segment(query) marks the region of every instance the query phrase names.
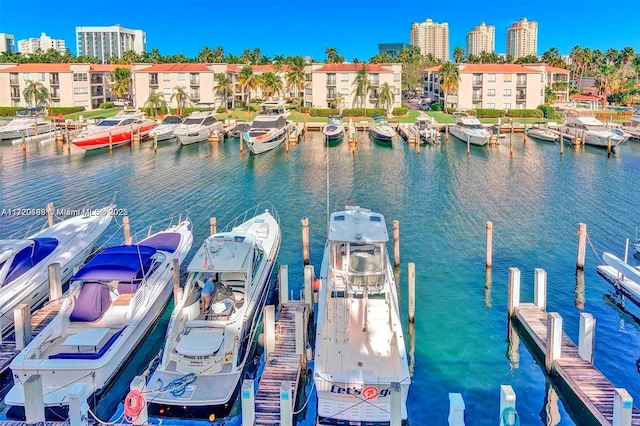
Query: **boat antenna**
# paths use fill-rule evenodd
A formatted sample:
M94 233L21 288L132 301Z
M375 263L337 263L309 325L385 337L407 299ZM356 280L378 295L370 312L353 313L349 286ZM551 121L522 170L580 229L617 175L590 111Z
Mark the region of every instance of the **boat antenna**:
M328 237L330 229L330 225L329 196L330 196L329 191L329 139L325 135L326 158L326 204L327 234Z

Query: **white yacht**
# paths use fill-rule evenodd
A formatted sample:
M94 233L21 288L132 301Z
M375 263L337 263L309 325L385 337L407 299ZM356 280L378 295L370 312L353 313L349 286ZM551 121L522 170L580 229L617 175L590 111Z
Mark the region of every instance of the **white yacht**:
M170 319L158 365L152 368L147 380L149 414L155 417L208 418L212 415L217 419L228 415L236 399L247 362L250 358L259 318L266 301L273 269L280 248L281 234L277 216L268 210L256 215L257 210L240 215L228 229L208 237L188 266L189 275ZM202 298L203 291L207 294L207 282L213 283L212 291Z
M464 142L468 142L473 145L482 146L488 144L491 136L489 130L485 129L476 116L469 115L465 112L457 112L453 114L456 121L457 122L449 127L449 132L458 139Z
M536 122L532 124L532 127L526 130L526 135L532 138L539 140L551 142L555 142L559 138L558 134L552 131L548 126L547 122Z
M373 121L370 125L368 131L370 136L379 141L391 143L393 137L396 133L395 129L389 125L388 120L384 117L378 116L372 117Z
M222 132L224 126L222 122L217 120L213 112L203 111L205 112L195 112L186 117L183 122L175 128L173 132L181 145L187 145L207 140L211 135L217 132Z
M630 135L629 140L640 141L640 113L637 113L632 116L627 124L620 127L622 130Z
M179 125L183 123L184 119L182 117L175 115L166 115L162 120L157 127L153 129L148 133L151 138L157 138L158 142L172 139L176 137L174 131Z
M564 123L560 128L560 132L574 136L585 137L584 144L603 148L607 148L610 142L613 149L620 143L626 140L626 138L614 132L603 123L595 117L593 111L584 109L573 109L569 110L565 110L563 114L564 118Z
M262 110L254 119L249 130L243 133L242 136L249 150L253 154L259 154L274 149L283 143L287 136L287 131L288 125L286 119L291 113L286 109L284 101L268 101L260 104Z
M392 383L399 383L402 419L407 420L406 398L411 381L400 318L393 270L387 251L388 232L383 215L358 207L347 206L345 210L331 214L329 233L320 272L321 284L319 295L315 344L315 367L314 378L318 399L318 424L348 425L355 424L388 425L390 421Z
M32 375L41 375L46 415L49 419L67 418L69 402L68 394L71 387L81 383L91 404L118 374L161 314L173 290L173 260L183 261L192 244L191 224L187 219L160 232L155 233L135 244L104 248L76 273L58 314L16 357L10 365L14 382L4 401L10 408L6 415L11 418L23 418L25 399L23 383Z
M419 135L420 140L425 143L432 144L440 144L440 132L432 126L432 118L425 115L421 115L417 117L417 120L414 124L414 128L415 132Z
M37 134L52 132L55 128L55 125L50 121L45 120L45 117L40 108L25 108L17 111L16 116L10 121L0 127L0 140L7 139L17 139L23 136L28 137Z

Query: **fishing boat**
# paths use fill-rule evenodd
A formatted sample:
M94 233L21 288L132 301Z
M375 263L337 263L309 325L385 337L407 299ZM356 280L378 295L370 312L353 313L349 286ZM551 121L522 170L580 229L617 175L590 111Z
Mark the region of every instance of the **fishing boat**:
M188 278L170 319L160 360L148 376L147 382L149 414L153 416L188 418L220 418L228 416L237 395L254 340L259 318L266 300L273 270L280 246L281 236L277 215L269 210L257 215L257 208L252 212L245 212L224 230L207 238L188 266Z
M260 104L262 110L254 119L249 130L241 134L249 150L253 154L258 154L266 152L275 148L282 144L287 136L288 123L286 119L290 114L283 101L268 101Z
M326 140L330 141L334 141L343 138L344 134L344 125L342 121L342 116L334 115L329 117L327 124L323 128L323 133Z
M488 144L491 134L488 130L484 128L478 118L465 112L455 112L453 115L455 120L455 124L449 127L449 132L458 139L473 145L482 146Z
M57 315L17 356L11 363L14 385L5 398L5 404L11 407L6 414L11 418L23 418L25 401L24 384L31 375L39 375L42 381L46 417L53 419L67 418L69 402L68 395L72 387L82 386L90 403L97 399L121 370L162 312L173 290L173 260L183 261L192 244L191 223L187 220L181 220L176 224L152 234L133 245L114 246L103 249L74 275L69 290Z
M181 145L188 145L208 140L209 137L217 132L222 132L224 126L223 123L215 118L215 113L208 111L197 111L199 112L194 112L185 118L183 123L177 126L174 130L174 134Z
M388 121L385 117L377 116L373 116L373 122L369 127L368 131L370 136L379 141L387 142L391 142L393 137L397 132L389 125Z
M51 121L46 121L41 108L25 108L17 111L15 117L10 121L0 127L0 140L9 139L17 139L23 136L28 137L38 134L51 132L56 128Z
M161 121L156 128L152 129L149 133L149 137L153 138L157 138L157 142L168 140L175 138L174 130L184 121L182 117L175 115L167 115Z
M78 214L43 229L25 238L17 239L0 239L0 313L0 329L3 334L13 329L13 319L14 308L23 303L29 304L33 312L49 297L48 274L48 266L55 262L60 264L61 281L65 282L71 277L73 270L87 258L99 239L111 223L115 206L111 205L98 210L89 209L77 211Z
M419 115L414 125L414 131L419 135L420 141L430 144L440 144L440 135L439 131L432 126L431 118L425 115Z
M574 136L584 136L584 144L606 149L610 144L613 149L619 144L626 140L624 137L612 131L602 122L596 118L591 110L570 109L563 112L564 123L560 128L560 132Z
M526 134L530 137L539 140L545 141L554 142L558 140L558 134L550 130L548 126L547 122L536 122L532 124L532 127L526 130Z
M393 270L386 248L388 233L383 215L358 207L347 206L345 211L331 213L328 238L321 267L315 347L315 366L314 379L318 398L317 423L339 425L357 424L388 425L390 421L392 388L399 383L401 418L407 420L406 398L411 381L400 318Z
M147 137L150 131L157 126L156 122L151 120L145 119L143 115L139 113L126 113L101 120L97 124L84 128L71 142L78 147L87 150L92 150L117 146L126 144L131 142L134 135L140 135L141 138Z

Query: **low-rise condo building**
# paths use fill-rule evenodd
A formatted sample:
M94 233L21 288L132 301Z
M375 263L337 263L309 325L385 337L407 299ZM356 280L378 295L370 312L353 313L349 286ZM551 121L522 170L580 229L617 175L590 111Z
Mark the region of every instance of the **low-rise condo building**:
M548 66L544 64L456 64L460 71L458 90L447 94L447 108L454 108L459 110L483 108L492 109L534 109L545 102L545 95L546 87L553 91L557 103L568 102L569 90L568 86L569 70ZM440 65L424 70L424 94L434 101L444 103L445 95L440 86Z

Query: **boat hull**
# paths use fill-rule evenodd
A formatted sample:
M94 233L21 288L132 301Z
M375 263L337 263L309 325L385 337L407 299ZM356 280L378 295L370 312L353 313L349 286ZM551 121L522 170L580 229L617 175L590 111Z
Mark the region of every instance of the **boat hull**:
M149 133L156 126L155 122L137 127L112 130L89 135L84 137L81 135L72 141L74 145L85 150L93 150L119 146L130 143L134 134L138 135L142 138L146 137Z
M37 133L34 126L8 129L12 126L10 124L2 127L0 127L0 140L8 140L19 139L23 137L29 137L33 136L37 134L49 133L54 131L55 127L52 123L48 122L43 122L38 124L37 129L38 127Z
M344 128L335 126L326 126L323 130L324 137L328 140L333 141L343 138L344 134Z
M479 135L471 134L467 132L463 129L458 126L453 126L449 127L449 132L455 137L463 142L468 142L472 145L481 146L488 144L490 136L488 135Z
M558 136L552 133L543 132L537 131L533 129L531 129L527 131L527 136L528 136L534 139L551 142L555 142L558 138Z
M243 138L250 152L255 155L263 153L274 149L281 145L285 140L287 135L285 130L282 130L267 139L264 139L247 137L246 134L243 134Z
M612 148L615 148L619 143L623 142L624 139L621 137L612 133L611 135L603 135L587 132L584 136L584 144L592 146L602 148L608 148L610 143ZM568 134L575 137L576 133L573 127L568 127L564 126L559 129L563 134ZM578 132L578 136L582 136L582 132Z
M372 127L369 128L368 132L371 137L379 141L386 142L392 142L392 139L395 132L390 131L386 130L379 130L372 126Z

